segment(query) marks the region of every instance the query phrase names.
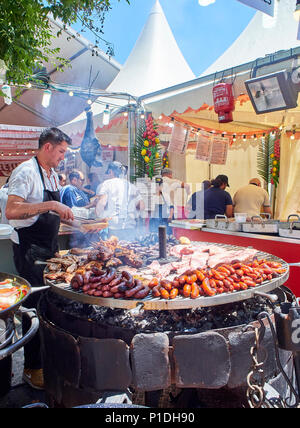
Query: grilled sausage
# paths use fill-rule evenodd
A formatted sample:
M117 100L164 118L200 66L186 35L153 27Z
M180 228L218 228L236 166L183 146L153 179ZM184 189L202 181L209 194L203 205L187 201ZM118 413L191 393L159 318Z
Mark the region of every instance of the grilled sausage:
M173 288L170 292L170 299L173 299L177 297L178 295L178 288Z
M168 291L169 293L172 289L172 284L171 282L166 280L162 280L160 284L161 286L162 287Z
M148 296L148 295L150 291L149 287L148 286L144 286L144 288L136 293L134 296L135 299L142 299Z
M135 282L132 275L128 272L124 271L122 273L122 277L126 280L126 284L128 288L133 288L135 286Z
M77 281L72 280L71 285L73 289L78 290L80 289L80 287Z
M152 293L153 297L159 297L161 296L160 287L161 286L156 286L152 289Z
M108 284L115 278L116 274L116 270L114 268L110 268L107 275L102 277L101 282L101 283L105 285Z
M170 294L169 293L166 289L162 288L161 287L160 294L161 292L161 297L166 300L168 300L170 298Z
M109 284L110 287L112 288L118 285L122 282L122 276L120 275L118 276L112 280Z
M136 293L144 288L144 286L141 282L140 284L131 289L130 289L126 291L125 290L125 295L128 299L129 298L133 297Z
M109 291L104 291L103 293L103 297L106 298L113 297L113 293L112 293Z
M82 275L80 274L75 274L75 275L72 280L73 281L77 282L80 287L84 285L84 280Z
M90 278L92 273L91 271L87 271L83 276L84 285L88 284L90 282Z

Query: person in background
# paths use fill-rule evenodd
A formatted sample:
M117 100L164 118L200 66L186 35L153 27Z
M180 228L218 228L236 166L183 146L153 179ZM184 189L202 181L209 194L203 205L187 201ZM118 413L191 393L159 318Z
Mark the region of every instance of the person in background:
M93 198L96 194L98 186L99 186L100 182L98 175L95 173L89 173L87 176L88 180L88 184L81 189L88 195L89 199Z
M65 174L61 173L63 174L59 174L58 176L59 180L59 184L61 187L62 188L66 186L67 179Z
M161 174L162 178L162 184L161 186L162 192L166 200L168 194L171 204L174 208L174 219L182 219L186 218L185 213L185 208L187 201L188 196L190 193L190 189L189 185L179 180L173 178L173 171L169 168L163 169Z
M188 217L190 219L204 219L204 192L210 188L212 183L208 180L206 180L202 182L202 188L201 190L194 193L193 194L189 200L187 205Z
M216 215L226 215L228 218L233 217L233 204L232 199L229 193L225 191L226 187L229 187L228 177L225 175L218 175L215 179L211 181L211 187L205 191L204 196L204 219L214 219Z
M5 212L6 212L6 208L8 197L9 179L8 177L5 184L0 190L0 202L1 220L1 224L9 224L9 222L7 218Z
M101 184L97 191L98 202L96 208L96 214L98 218L109 218L109 236L115 235L121 240L135 240L137 236L137 220L140 214L140 212L144 210L145 206L140 194L136 186L128 181L124 176L126 170L120 162L114 161L109 164L106 173L108 179Z
M77 207L84 207L89 208L90 202L88 197L81 188L82 186L82 180L84 180L81 175L79 171L72 171L69 175L69 180L70 184L66 186L62 189L61 196L61 202L71 208L74 206Z
M271 217L272 215L270 200L269 196L266 190L261 187L261 182L258 178L254 178L249 181L249 184L238 189L233 198L234 212L237 213L247 213L247 218L250 219L254 216L259 216L261 212L270 214Z

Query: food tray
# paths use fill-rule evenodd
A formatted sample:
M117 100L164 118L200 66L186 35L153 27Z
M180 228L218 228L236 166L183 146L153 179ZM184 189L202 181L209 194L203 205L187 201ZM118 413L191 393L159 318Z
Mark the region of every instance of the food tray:
M279 235L282 237L298 239L300 239L300 218L297 214L293 214L288 217L288 218L286 223L281 223L279 227ZM294 221L289 220L293 217L294 217L298 218Z
M206 220L206 227L209 228L221 230L226 230L235 232L239 232L242 231L242 223L237 222L235 221L231 221L224 215L216 215L215 219L212 219Z
M146 310L175 310L208 307L233 303L253 298L257 292L268 293L284 284L289 279L289 265L281 259L273 255L263 252L258 252L257 258L281 263L286 272L279 277L263 283L259 286L247 290L230 293L225 293L211 297L207 296L194 299L179 296L172 300L166 300L149 296L142 300L126 299L118 299L89 296L80 291L76 291L68 284L56 284L49 280L45 279L45 283L50 286L53 291L66 298L86 304L114 308L131 310L140 306ZM228 250L240 250L246 248L223 244L212 244L220 246ZM201 242L199 245L206 244Z
M280 221L274 220L270 220L270 216L268 219L264 219L260 216L254 216L251 218L251 222L245 223L242 224L242 231L247 233L266 234L278 234L279 232L279 227Z

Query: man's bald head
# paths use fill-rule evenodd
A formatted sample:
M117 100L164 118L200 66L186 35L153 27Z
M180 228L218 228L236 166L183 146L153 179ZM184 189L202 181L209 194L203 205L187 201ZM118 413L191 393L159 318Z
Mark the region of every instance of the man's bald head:
M250 184L257 185L255 186L261 187L261 182L258 178L254 178L250 180L249 183Z

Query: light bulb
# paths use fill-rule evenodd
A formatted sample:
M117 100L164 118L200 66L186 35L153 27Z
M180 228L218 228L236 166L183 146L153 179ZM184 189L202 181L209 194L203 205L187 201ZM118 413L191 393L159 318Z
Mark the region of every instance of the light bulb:
M10 105L12 104L12 100L11 87L8 85L3 85L2 87L2 91L4 94L4 100L5 104Z
M69 94L70 97L73 97L74 95L73 91L70 91Z
M50 90L44 90L42 102L42 106L45 108L48 108L50 104L52 94Z
M106 109L103 112L103 125L108 125L110 121L110 114L109 105L106 105Z

